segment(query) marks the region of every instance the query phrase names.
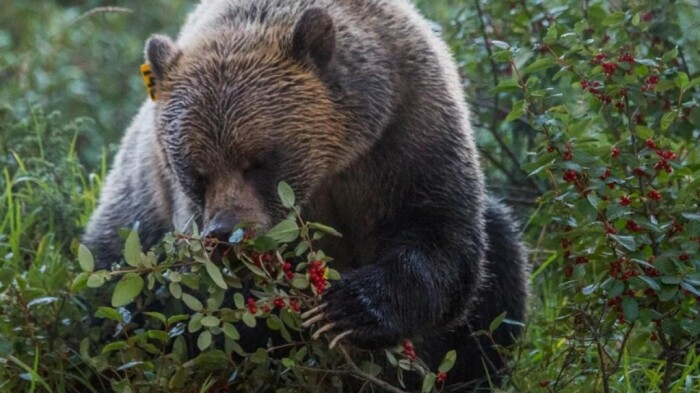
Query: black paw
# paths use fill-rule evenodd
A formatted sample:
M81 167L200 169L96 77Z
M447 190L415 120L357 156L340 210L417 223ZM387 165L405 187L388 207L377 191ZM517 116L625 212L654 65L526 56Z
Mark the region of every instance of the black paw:
M359 274L352 275L334 284L323 297L323 302L321 306L302 315L305 321L303 326L308 327L316 323L320 323L320 328L314 333L313 338L318 338L323 333L328 332L331 337L331 349L341 340L346 340L356 347L367 349L375 349L390 346L397 343L403 338L395 319L396 310L391 308L397 299L391 299L391 294L382 283L386 282L383 277L376 277L376 273L369 276L367 270Z

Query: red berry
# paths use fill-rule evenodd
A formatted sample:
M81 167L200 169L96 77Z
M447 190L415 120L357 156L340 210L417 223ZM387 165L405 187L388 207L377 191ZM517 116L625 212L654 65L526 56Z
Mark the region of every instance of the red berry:
M564 275L568 278L572 277L573 273L573 266L571 265L569 265L565 267Z
M601 65L606 76L608 77L612 76L618 67L619 66L615 63L611 62L606 62Z
M630 64L634 64L635 63L635 59L634 58L631 54L627 53L623 54L622 54L618 57L618 61L622 62L626 62Z
M626 227L629 231L634 232L640 232L642 231L642 227L633 220L632 219L628 219L626 225Z
M601 64L606 57L606 55L602 53L598 53L600 54L595 55L593 61L594 64Z
M447 378L447 374L444 372L439 372L436 377L436 381L439 383L443 383L446 379Z
M607 223L606 222L605 227L606 234L617 234L617 230L609 223Z
M608 168L607 167L605 171L600 177L601 180L605 180L612 175L611 170Z
M685 253L680 254L679 259L682 261L687 261L689 258L688 254L684 252Z
M566 170L563 175L562 178L565 182L573 182L578 178L578 174L575 170L571 169L567 170Z
M257 306L254 298L253 297L249 297L247 302L247 306L248 310L251 314L255 314L257 311Z
M619 204L623 206L628 206L630 205L632 201L630 197L625 195L624 194L621 198L620 196Z
M611 158L617 158L620 154L620 148L615 146L615 147L612 148L610 154Z
M581 264L585 264L589 262L589 259L585 256L580 256L575 259L574 263L578 265Z
M403 343L403 352L405 356L409 359L413 361L415 361L417 358L414 347L411 341L409 340L404 340Z
M655 149L657 146L653 139L649 138L650 139L646 139L645 143L647 147L651 149Z
M550 153L554 152L555 150L554 146L550 145L547 147L547 151Z
M651 190L648 194L649 198L653 200L657 201L661 200L661 194L656 190Z

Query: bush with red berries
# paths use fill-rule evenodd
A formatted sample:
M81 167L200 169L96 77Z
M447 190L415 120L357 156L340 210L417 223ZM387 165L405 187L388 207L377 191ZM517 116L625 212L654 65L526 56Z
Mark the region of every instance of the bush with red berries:
M550 2L478 2L474 17L447 34L472 34L488 56L480 62L467 64L474 70L488 70L494 79L470 84L474 96L493 106L478 109L476 116L486 144L493 143L503 154L484 149L485 162L494 172L506 175L504 190L516 204L530 204L535 212L524 225L532 249L534 296L527 336L520 348L520 360L513 362L509 381L521 391L687 391L700 389L698 345L700 334L700 82L697 58L687 54L697 46L683 47L683 43L695 42L677 27L686 12L698 12L685 2L582 2ZM467 31L466 23L480 24L480 32ZM490 121L502 111L505 123Z

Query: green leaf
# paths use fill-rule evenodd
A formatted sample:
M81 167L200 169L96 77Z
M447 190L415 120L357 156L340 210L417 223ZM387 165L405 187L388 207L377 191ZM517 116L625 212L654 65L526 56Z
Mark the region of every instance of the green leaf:
M337 270L329 268L328 271L327 278L328 280L337 281L341 279L341 275L340 274Z
M512 109L505 119L505 122L511 122L517 119L518 119L524 115L526 110L526 100L522 100L515 103Z
M549 45L550 45L557 41L558 33L556 24L552 24L549 28L546 35L543 40L543 42Z
M630 322L634 321L638 318L639 314L639 307L638 303L636 299L632 297L627 296L622 299L622 307L624 315L626 320Z
M650 128L646 126L638 125L636 125L634 129L635 129L636 134L642 139L646 139L651 138L654 136L654 131Z
M299 235L299 229L296 222L291 220L284 220L271 229L265 236L270 238L274 240L278 243L288 243L293 241L297 239Z
M93 256L87 247L82 244L80 244L78 251L78 258L79 264L81 268L84 272L93 272L95 265Z
M294 255L298 257L302 255L308 251L310 246L309 247L309 242L305 241L300 241L297 245L294 250Z
M182 288L180 284L176 282L170 282L168 286L170 292L174 298L179 299L180 299L183 293Z
M632 236L610 235L611 239L612 238L618 243L627 249L631 251L635 251L636 249L636 245L635 240Z
M87 360L91 357L89 355L90 343L90 339L89 337L85 337L81 342L80 344L79 351L80 354L82 359Z
M310 228L315 229L330 235L337 237L342 237L342 234L333 228L332 227L317 223L313 222L309 222L307 223Z
M506 91L512 91L521 89L519 82L515 79L504 79L495 87L490 90L489 93L493 94Z
M574 32L579 35L583 33L587 28L588 30L588 21L584 19L579 21L574 24Z
M680 214L687 219L691 221L700 221L700 214L696 213L685 212Z
M652 289L657 291L661 289L660 285L654 279L644 275L640 275L639 278L643 281Z
M182 293L182 301L192 310L198 312L203 310L203 305L198 299L193 296L188 294L189 293Z
M100 318L104 318L112 320L118 322L122 322L123 318L119 311L113 308L109 307L99 307L95 313L95 317Z
M689 82L688 83L685 87L686 90L689 90L700 84L700 77L696 77L698 78L695 78Z
M214 263L210 261L206 261L205 264L206 270L209 276L214 282L217 286L223 289L227 289L228 287L225 282L222 274L220 270Z
M664 62L668 62L678 57L679 53L678 47L676 47L671 50L665 53L662 57L662 61Z
M88 277L89 279L89 273L85 272L80 272L74 279L71 285L70 291L74 293L80 292L81 291L87 287Z
M144 312L144 314L159 321L163 324L165 325L167 320L166 321L166 317L162 314L157 312Z
M507 43L502 41L496 40L491 40L490 43L494 46L500 49L506 50L510 48L510 45Z
M298 274L294 274L294 276L291 283L294 288L302 290L306 289L309 285L309 281L305 275Z
M666 113L662 116L660 124L663 131L666 131L675 121L677 117L677 111L673 110Z
M234 325L230 323L226 322L225 324L224 322L222 329L224 334L231 339L235 340L239 340L240 338L240 334Z
M256 326L257 322L255 316L248 312L245 312L242 317L242 320L248 327L253 328Z
M682 288L691 293L695 296L700 296L700 290L687 281L683 281L680 285Z
M135 273L126 273L116 285L113 293L111 302L113 307L120 307L129 303L140 294L144 284L143 278L139 275Z
M689 79L688 75L684 72L678 72L675 80L677 85L680 89L685 90L687 87L689 83Z
M603 18L602 25L605 26L613 26L621 23L625 20L626 14L623 12L617 12L609 14L604 20Z
M168 387L171 391L176 390L181 390L184 386L187 381L188 376L187 372L187 368L183 367L178 367L177 370L168 382Z
M294 207L295 203L295 196L293 191L290 185L283 181L278 184L278 194L282 203L284 207L290 209Z
M435 384L436 380L437 377L435 373L431 372L425 376L423 383L421 392L423 393L427 393L431 392Z
M266 361L268 357L268 352L263 348L258 348L254 354L250 357L250 361L256 364L260 364Z
M506 317L506 312L504 312L500 314L490 323L489 327L489 331L492 333L500 326Z
M546 58L541 58L532 63L523 69L523 74L528 74L530 73L547 69L557 64L555 59L551 57L544 57Z
M187 328L190 333L194 333L198 331L202 328L201 321L203 319L203 315L201 313L197 312L198 313L193 314L189 322Z
M210 328L213 327L219 326L220 322L219 318L215 316L207 316L203 318L200 322L202 326Z
M294 367L296 362L295 361L295 360L290 358L284 357L281 362L284 367L288 369Z
M138 234L137 230L132 230L127 238L125 245L124 253L124 257L125 261L129 266L136 267L141 267L141 245Z
M129 345L124 341L115 341L117 342L112 342L104 346L101 350L101 354L105 354L111 352L122 350L129 348Z
M211 344L212 342L212 334L208 330L204 330L206 331L201 332L197 340L197 347L202 351L206 350Z
M188 319L189 319L189 315L181 314L180 315L176 315L172 316L167 319L167 324L169 325L173 325L177 323L182 322Z
M452 369L456 361L457 355L455 350L452 350L448 352L447 353L443 359L438 369L441 372L447 373L448 372Z
M631 22L633 26L638 26L640 22L641 18L640 13L636 13L633 17Z
M88 278L87 282L87 286L91 288L98 288L102 286L105 282L105 278L103 275L99 274L91 274Z
M245 300L242 294L238 292L237 291L234 295L234 303L237 309L241 309L245 308Z

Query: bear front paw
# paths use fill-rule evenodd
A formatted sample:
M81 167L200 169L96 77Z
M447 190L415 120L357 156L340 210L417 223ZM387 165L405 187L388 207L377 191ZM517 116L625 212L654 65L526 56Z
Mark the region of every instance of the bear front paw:
M303 327L309 327L316 323L320 323L320 328L314 333L313 338L317 339L322 334L328 332L331 336L330 348L333 348L339 341L344 339L357 347L365 349L375 349L394 345L402 339L401 333L388 307L393 302L387 298L388 292L378 284L377 279L364 279L358 275L335 283L323 297L323 303L318 307L302 315L304 320Z

